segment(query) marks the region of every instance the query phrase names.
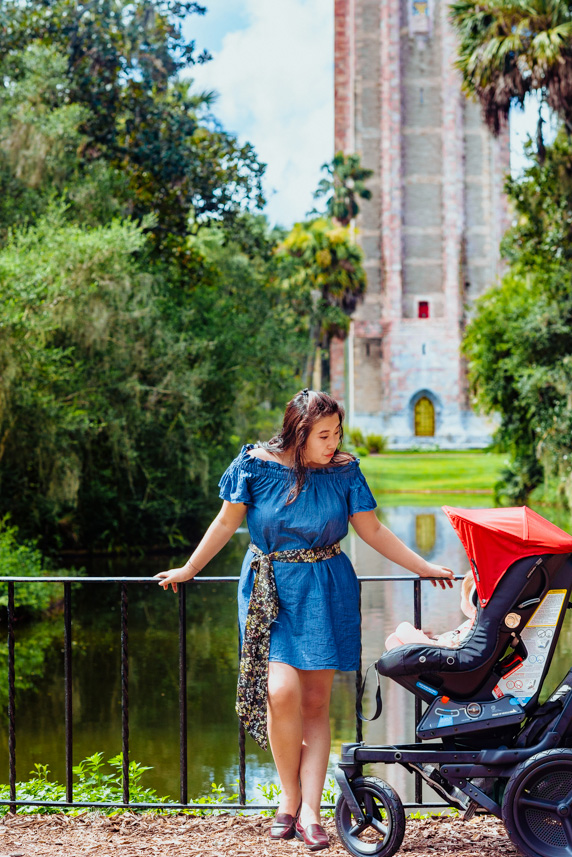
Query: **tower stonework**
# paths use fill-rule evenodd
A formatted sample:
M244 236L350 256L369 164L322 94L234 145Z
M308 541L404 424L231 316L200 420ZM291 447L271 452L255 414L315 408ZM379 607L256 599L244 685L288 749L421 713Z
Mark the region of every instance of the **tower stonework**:
M507 225L507 205L501 188L509 166L508 130L496 141L484 126L478 105L467 100L461 91L461 77L455 67L456 43L445 0L335 0L335 151L359 152L363 165L374 171L368 183L373 199L362 202L355 233L364 253L368 284L365 300L356 310L346 345L334 340L331 355L331 392L346 403L349 424L369 433L384 434L393 449L435 443L444 448L479 447L490 442L491 425L472 412L468 399L465 369L460 349L464 325L472 302L497 280L500 270L499 241Z

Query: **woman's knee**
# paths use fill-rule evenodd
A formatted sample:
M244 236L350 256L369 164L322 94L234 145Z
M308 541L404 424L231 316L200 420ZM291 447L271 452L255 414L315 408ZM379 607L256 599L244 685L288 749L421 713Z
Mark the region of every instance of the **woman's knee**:
M291 711L295 707L300 707L300 687L296 671L292 668L283 669L284 665L280 664L275 665L269 663L268 688L268 702L271 712L278 714L282 711L287 712Z
M328 713L329 709L330 698L329 693L327 696L321 695L311 695L304 697L301 705L302 715L305 720L323 716Z
M320 717L328 713L331 693L331 679L327 676L324 680L311 683L306 683L302 691L301 709L304 718Z

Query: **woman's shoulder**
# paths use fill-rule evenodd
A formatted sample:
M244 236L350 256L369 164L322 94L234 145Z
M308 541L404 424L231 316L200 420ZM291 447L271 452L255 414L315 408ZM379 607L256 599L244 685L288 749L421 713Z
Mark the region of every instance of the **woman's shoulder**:
M243 447L249 459L254 459L259 462L269 463L271 465L278 465L279 467L287 470L291 468L292 462L286 459L283 453L269 449L266 446L250 444ZM339 451L335 455L330 464L326 467L312 467L307 469L313 472L334 472L343 468L344 470L348 468L352 469L352 465L357 466L359 463L357 458L349 452L343 451Z
M272 452L266 448L262 446L251 444L244 447L247 456L252 459L258 459L258 460L282 463L280 455Z
M238 466L245 469L253 475L270 475L282 477L290 473L290 468L287 463L280 460L281 456L268 449L263 444L245 444L242 448L240 454L235 460Z
M270 449L265 445L259 443L255 444L250 443L243 446L233 465L248 470L252 473L263 473L283 476L291 473L292 469L291 464L281 452ZM308 474L336 474L353 475L359 472L359 460L352 454L346 451L338 451L327 467L308 468Z

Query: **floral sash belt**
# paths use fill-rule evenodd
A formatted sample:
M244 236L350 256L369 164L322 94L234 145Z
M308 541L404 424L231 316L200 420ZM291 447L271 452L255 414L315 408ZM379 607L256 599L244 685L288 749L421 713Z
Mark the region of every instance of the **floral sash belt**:
M328 546L311 549L296 549L264 553L252 543L249 548L255 555L251 563L255 576L247 616L240 662L236 704L236 710L245 728L259 745L266 750L268 746L267 729L268 662L270 646L270 626L278 616L279 604L274 574L273 561L293 563L313 563L333 558L342 552L338 542Z

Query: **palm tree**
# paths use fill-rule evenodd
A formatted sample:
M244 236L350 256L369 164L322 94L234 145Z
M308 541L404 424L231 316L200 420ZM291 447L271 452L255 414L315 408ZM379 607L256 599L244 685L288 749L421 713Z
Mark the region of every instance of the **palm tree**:
M566 0L457 0L451 6L451 19L460 39L459 56L456 64L462 73L464 90L480 101L486 123L496 136L506 122L510 107L514 102L523 105L526 93L537 91L550 107L561 117L570 133L572 133L572 4Z
M342 152L338 152L330 163L324 164L321 169L328 175L322 178L314 195L315 199L330 195L326 201L326 213L341 225L346 226L357 216L359 209L357 202L357 198L369 200L372 192L366 188L365 181L373 175L373 170L362 167L359 153L346 155Z

